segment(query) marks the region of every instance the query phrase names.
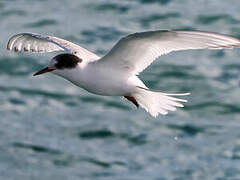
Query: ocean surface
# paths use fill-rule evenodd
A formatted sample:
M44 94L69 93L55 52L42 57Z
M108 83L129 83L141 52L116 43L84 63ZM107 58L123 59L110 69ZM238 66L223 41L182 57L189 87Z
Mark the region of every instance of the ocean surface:
M240 180L240 49L228 50L200 50L177 52L162 56L139 76L150 88L170 93L185 92L191 92L185 107L166 116L159 116L155 119L142 109L138 109L132 104L122 97L104 97L91 94L73 85L67 81L50 73L42 76L33 77L32 74L44 67L56 53L39 54L7 52L6 47L7 41L12 35L22 32L32 32L57 36L74 42L102 56L123 36L138 31L166 29L177 29L211 31L227 34L240 38L240 0L206 0L129 0L117 1L97 0L93 1L83 0L41 0L37 1L25 0L0 0L0 7L0 180L7 180L121 180Z

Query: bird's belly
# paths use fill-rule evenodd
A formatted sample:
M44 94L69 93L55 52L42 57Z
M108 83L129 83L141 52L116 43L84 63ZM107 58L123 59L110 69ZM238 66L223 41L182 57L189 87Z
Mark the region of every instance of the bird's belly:
M101 83L97 83L95 84L90 84L83 87L86 90L92 93L100 95L111 96L123 96L127 94L129 94L130 90L127 88L116 83L117 84L112 83L110 84L106 83L102 84Z
M88 91L89 92L100 95L111 96L122 96L130 94L131 90L132 87L128 84L127 85L127 80L123 78L119 78L119 76L118 75L114 73L106 74L95 72L96 73L86 75L85 73L85 76L83 76L87 78L81 78L81 80L77 79L73 80L71 80L72 83Z

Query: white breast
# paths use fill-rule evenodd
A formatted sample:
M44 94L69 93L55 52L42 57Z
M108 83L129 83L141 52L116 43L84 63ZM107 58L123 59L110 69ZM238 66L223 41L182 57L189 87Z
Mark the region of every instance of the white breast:
M128 77L121 72L116 70L110 69L106 67L100 67L95 63L91 63L84 65L84 66L80 64L79 67L69 70L64 70L66 71L60 73L56 71L55 73L61 76L70 81L74 84L92 93L100 95L111 96L122 96L126 95L130 93L133 87L132 85L128 83Z

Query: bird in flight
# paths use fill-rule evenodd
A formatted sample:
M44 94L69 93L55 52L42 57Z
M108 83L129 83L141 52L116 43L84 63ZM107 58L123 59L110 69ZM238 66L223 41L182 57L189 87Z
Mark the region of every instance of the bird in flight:
M64 78L76 85L94 94L106 96L123 96L137 107L142 107L154 117L160 114L165 115L170 111L175 111L177 107L183 107L183 103L188 101L178 97L189 95L189 93L170 94L152 90L145 86L143 82L139 79L138 74L146 68L156 59L160 56L175 51L193 49L218 49L240 47L240 40L232 37L216 33L196 31L185 31L160 30L156 31L150 31L131 34L119 40L116 44L105 56L101 57L71 42L56 37L29 33L23 33L12 36L9 41L7 47L8 50L13 50L17 52L22 51L41 53L57 51L65 51L65 53L56 56L52 58L47 67L34 74L34 76L49 72L51 72Z

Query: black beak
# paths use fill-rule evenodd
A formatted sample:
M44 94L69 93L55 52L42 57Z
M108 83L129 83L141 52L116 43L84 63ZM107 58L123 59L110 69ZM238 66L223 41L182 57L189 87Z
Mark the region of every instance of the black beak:
M34 76L42 74L53 71L54 70L56 69L49 68L47 67L37 72L32 76Z

